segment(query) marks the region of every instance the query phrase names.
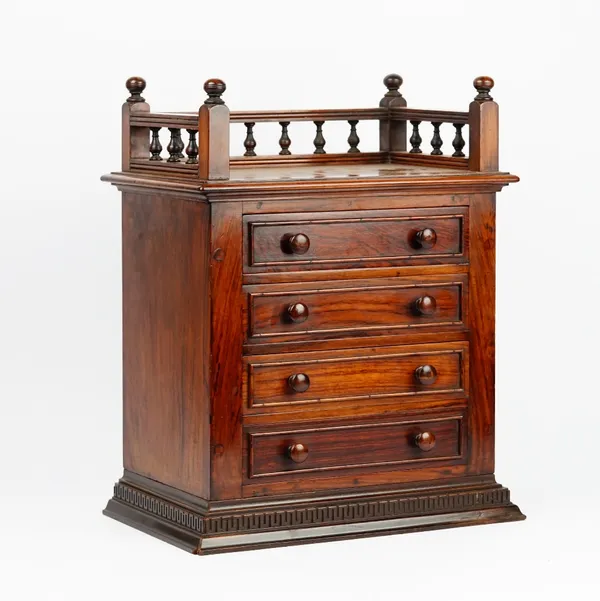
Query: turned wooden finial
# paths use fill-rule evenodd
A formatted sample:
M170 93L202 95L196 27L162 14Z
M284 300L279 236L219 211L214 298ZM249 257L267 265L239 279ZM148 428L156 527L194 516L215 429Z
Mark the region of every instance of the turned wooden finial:
M492 101L493 99L489 93L494 86L494 81L491 77L487 76L478 76L473 82L473 84L478 93L474 100L481 102Z
M204 103L208 105L220 105L225 104L221 96L226 90L226 84L222 80L214 78L206 81L204 85L204 89L208 96Z
M145 99L140 95L146 87L146 82L142 77L134 76L129 78L126 82L126 87L130 93L130 97L126 99L128 103L132 103L145 102Z
M383 80L384 84L389 91L384 95L387 97L397 97L402 96L399 89L403 82L402 76L394 73L386 76Z

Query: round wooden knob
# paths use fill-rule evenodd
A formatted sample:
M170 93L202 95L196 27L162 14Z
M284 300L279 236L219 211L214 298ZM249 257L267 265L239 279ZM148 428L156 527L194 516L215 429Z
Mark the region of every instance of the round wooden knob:
M436 310L436 300L432 296L425 295L415 300L415 308L418 314L424 316L430 316L434 314Z
M478 93L474 100L481 101L489 101L493 100L489 92L493 89L495 81L491 77L487 76L478 76L473 82L473 84Z
M435 447L436 441L436 436L431 432L424 431L416 435L414 441L417 447L426 452L431 450Z
M283 244L284 251L288 253L301 255L306 253L310 247L310 241L309 237L302 233L295 234L289 234L284 237Z
M302 302L290 304L287 308L286 313L290 320L294 323L300 323L305 322L309 315L309 310L307 306Z
M415 244L418 248L429 249L433 248L437 241L437 235L434 229L428 228L424 228L416 233L414 237Z
M430 385L436 382L437 376L437 371L434 366L428 365L423 365L416 368L414 374L416 379L419 384L426 385Z
M290 459L296 463L302 463L307 459L309 450L307 446L301 443L295 443L288 446L287 451L287 455Z
M204 104L212 105L217 104L225 104L221 96L226 90L226 86L225 82L219 79L214 78L207 80L204 84L204 89L208 96L208 97L204 102Z
M304 392L308 390L310 386L310 379L308 375L303 373L299 373L297 374L293 374L289 376L288 381L289 387L295 392L300 393Z
M130 92L130 96L126 101L130 103L144 102L146 100L140 95L146 87L146 82L143 78L138 76L134 76L129 78L126 82L126 89Z
M393 73L386 76L383 80L384 84L389 91L397 91L401 86L403 82L402 76L397 74Z

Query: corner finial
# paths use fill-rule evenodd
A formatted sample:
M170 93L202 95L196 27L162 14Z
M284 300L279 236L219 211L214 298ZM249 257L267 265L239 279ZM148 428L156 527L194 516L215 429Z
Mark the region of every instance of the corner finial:
M204 103L208 105L218 105L225 104L221 96L226 90L226 83L219 79L208 79L204 85L204 89L208 96Z
M475 101L481 102L492 101L493 99L489 93L494 86L494 81L491 77L487 76L478 76L473 82L473 84L478 93L476 97L475 96Z
M140 95L146 87L146 82L142 77L134 76L129 78L126 82L126 87L130 93L130 97L126 99L128 103L132 103L145 102L145 99Z
M397 74L393 73L386 76L383 80L384 84L389 91L384 95L387 97L396 97L401 96L399 89L403 82L402 77Z

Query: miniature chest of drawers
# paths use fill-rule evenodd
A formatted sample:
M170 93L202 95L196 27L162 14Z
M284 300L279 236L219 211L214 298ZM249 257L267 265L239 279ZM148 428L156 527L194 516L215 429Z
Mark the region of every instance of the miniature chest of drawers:
M153 113L142 96L146 85L141 77L127 80L130 95L123 107L122 170L103 177L122 191L123 255L124 469L105 514L191 552L198 554L524 519L494 475L495 194L518 177L498 170L498 106L489 95L494 83L488 76L475 79L476 96L466 112L407 108L398 74L385 77L386 92L378 107L368 109L230 112L222 98L226 85L219 79L205 82L206 100L196 113ZM281 130L278 155L258 156L256 133L264 122L276 123ZM293 127L306 121L316 132L312 154L292 154ZM327 122L348 123L347 153L326 152ZM359 148L360 122L378 121L380 147L371 153ZM230 124L240 124L244 156L230 156ZM450 154L441 150L448 131L452 138Z

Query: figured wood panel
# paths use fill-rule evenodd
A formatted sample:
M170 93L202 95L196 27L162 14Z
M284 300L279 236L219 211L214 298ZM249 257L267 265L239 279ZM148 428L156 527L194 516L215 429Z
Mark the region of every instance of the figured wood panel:
M469 297L470 311L470 343L471 365L470 375L472 400L469 406L469 424L470 436L469 469L470 473L494 473L495 379L495 247L496 243L495 228L495 194L476 195L471 206L470 236L472 241L472 264L469 277L470 291Z
M465 395L468 356L467 345L460 343L445 345L427 345L411 352L404 347L388 347L341 353L313 353L297 354L292 359L286 356L253 358L247 359L247 406L249 410L280 406L282 410L288 406L320 404L337 401L370 400L399 396L398 401L431 395L437 399L444 393ZM435 382L419 383L415 372L423 365L431 365L436 372ZM294 388L294 376L307 377L307 383L298 390Z
M445 419L432 418L412 421L383 421L375 423L309 427L268 432L252 432L248 434L250 452L248 478L269 477L294 477L327 470L396 467L400 464L409 465L435 460L455 460L461 457L461 415ZM434 433L436 438L435 447L426 451L418 447L415 442L417 435L424 432ZM308 448L307 458L301 463L297 463L288 456L290 446L300 443Z
M388 332L395 329L418 328L429 328L441 325L462 326L464 297L466 283L460 275L454 281L422 283L405 282L400 278L367 285L357 280L352 287L346 286L338 288L304 288L299 285L296 290L277 292L251 292L248 296L249 338L283 337L307 339L316 334L347 336L356 332L370 335ZM431 315L418 314L416 302L424 297L435 298L436 309ZM289 306L301 304L308 309L308 316L304 322L293 322L289 315Z
M465 244L463 240L464 223L467 213L466 209L442 208L435 210L416 209L389 211L347 211L335 213L320 213L249 216L244 217L247 255L246 272L321 269L329 267L379 266L414 263L454 263L466 261ZM308 248L301 253L293 251L289 246L290 236L301 235L309 241ZM418 240L419 231L429 229L435 231L435 242L431 245L421 245Z
M207 204L153 195L123 194L122 225L123 231L123 345L124 401L124 465L126 469L204 498L209 496L209 396L208 381L209 331L208 256L209 208Z
M242 345L243 341L241 280L242 266L241 229L241 207L239 203L224 203L211 206L211 230L210 234L211 262L211 447L211 499L231 499L241 496L242 466L242 441L241 424L242 402Z

